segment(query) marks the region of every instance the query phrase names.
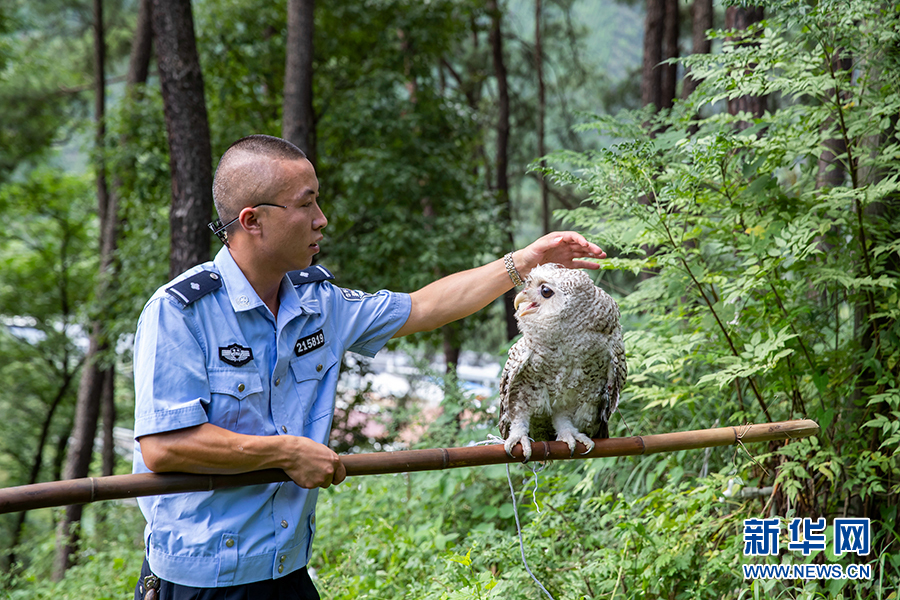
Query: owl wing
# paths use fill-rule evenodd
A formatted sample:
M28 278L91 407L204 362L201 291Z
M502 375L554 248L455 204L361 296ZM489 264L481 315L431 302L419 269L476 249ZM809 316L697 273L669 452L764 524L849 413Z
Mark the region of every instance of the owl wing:
M517 398L514 393L517 383L517 379L523 368L528 362L532 354L532 350L526 344L523 337L511 347L508 353L508 359L504 367L499 385L500 409L499 429L503 438L507 438L511 422L511 409Z
M609 338L609 354L604 389L600 392L605 397L605 401L598 403L598 418L600 425L598 436L602 438L609 438L608 423L611 416L617 409L620 397L620 393L625 383L627 375L627 368L624 345L621 328L617 328Z

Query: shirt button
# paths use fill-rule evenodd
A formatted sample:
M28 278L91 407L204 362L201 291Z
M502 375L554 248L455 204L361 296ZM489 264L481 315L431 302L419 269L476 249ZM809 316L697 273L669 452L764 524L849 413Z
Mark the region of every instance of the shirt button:
M322 364L318 364L316 367L316 371L319 372L320 372L323 370L323 366Z
M237 298L237 303L242 306L248 306L250 302L249 298L245 295L242 295Z
M279 565L277 571L278 569L278 573L282 573L284 569L284 565Z
M283 432L283 433L287 433L287 429L286 426L282 426L281 428Z
M276 378L275 383L274 381L275 386L279 386L280 382L280 378Z
M235 543L234 540L229 538L229 539L226 540L225 545L229 548L233 547Z
M282 555L279 560L280 560L281 563L284 563L286 559L286 555Z
M209 275L212 280L218 280L219 278L219 277L216 273L210 272L210 274Z
M238 390L239 392L243 392L245 389L245 385L242 383L241 382L238 386Z
M287 521L286 520L282 520L281 522L281 526L284 528L288 528L289 525Z

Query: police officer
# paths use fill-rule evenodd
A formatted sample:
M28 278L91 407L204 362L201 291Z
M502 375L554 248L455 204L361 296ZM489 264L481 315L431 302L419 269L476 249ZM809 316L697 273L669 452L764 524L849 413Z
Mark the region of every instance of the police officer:
M335 286L327 269L310 264L319 247L327 221L318 203L319 185L312 165L297 147L279 138L255 134L237 141L224 153L212 184L216 209L222 220L212 226L225 244L213 261L197 266L161 288L148 301L138 323L134 353L136 401L134 471L235 474L269 468L283 469L293 482L144 498L138 501L146 520L146 556L135 598L187 599L244 598L250 600L319 598L306 570L316 529L315 508L318 490L341 482L347 474L338 455L328 447L341 356L348 349L371 357L392 338L432 329L474 313L511 288L538 263L557 262L571 268L599 268L596 264L575 259L605 257L601 249L574 232L554 233L485 266L448 276L410 294L382 291L372 295Z

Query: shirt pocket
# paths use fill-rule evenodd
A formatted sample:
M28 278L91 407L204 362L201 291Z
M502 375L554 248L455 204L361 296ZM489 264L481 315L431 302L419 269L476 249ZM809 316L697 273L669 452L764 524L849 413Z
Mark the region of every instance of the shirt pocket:
M250 433L258 435L264 430L262 398L264 389L258 372L254 369L212 370L208 371L211 399L207 412L210 423L239 433Z
M290 365L295 381L295 388L299 396L301 410L300 414L301 422L306 424L329 414L333 409L333 395L326 393L324 397L319 398L324 390L320 390L320 385L325 377L336 365L338 361L330 346L325 346L303 356L292 359Z

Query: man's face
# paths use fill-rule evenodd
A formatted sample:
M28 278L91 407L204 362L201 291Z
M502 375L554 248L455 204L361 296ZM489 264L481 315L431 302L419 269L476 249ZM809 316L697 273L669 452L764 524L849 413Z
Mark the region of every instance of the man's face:
M271 265L285 272L310 266L313 256L320 251L318 242L324 239L321 231L328 223L318 204L319 185L313 167L307 159L276 161L277 170L280 174L279 183L274 186L271 202L287 208L266 207L260 217L263 224L262 250Z

